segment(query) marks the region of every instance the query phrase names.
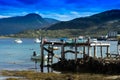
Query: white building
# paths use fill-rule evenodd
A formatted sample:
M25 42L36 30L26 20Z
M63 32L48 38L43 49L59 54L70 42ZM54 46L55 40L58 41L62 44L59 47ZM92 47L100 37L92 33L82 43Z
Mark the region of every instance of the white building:
M116 38L118 33L117 31L109 31L108 34L108 38Z

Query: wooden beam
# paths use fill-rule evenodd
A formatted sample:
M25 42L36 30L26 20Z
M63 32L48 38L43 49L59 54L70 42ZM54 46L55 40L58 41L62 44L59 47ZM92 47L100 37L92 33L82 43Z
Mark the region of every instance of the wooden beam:
M75 54L76 52L71 50L67 50L63 52L66 53L71 53ZM77 55L79 53L77 50Z

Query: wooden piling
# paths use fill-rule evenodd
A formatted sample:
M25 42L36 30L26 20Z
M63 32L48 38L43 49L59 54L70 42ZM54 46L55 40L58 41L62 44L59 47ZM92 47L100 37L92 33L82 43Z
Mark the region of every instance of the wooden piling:
M96 46L94 46L94 58L96 58Z
M91 46L89 46L90 42L90 36L88 39L88 56L91 56Z
M101 58L103 58L102 50L102 46L100 46L100 48Z
M107 57L110 57L110 53L109 46L107 46L107 53L106 51Z
M44 48L43 50L44 43L41 43L41 63L40 68L41 66L41 72L45 72L43 71L44 63Z
M48 51L47 63L48 74L50 71L50 67L49 69L50 63L50 53ZM49 51L51 48L49 44L48 49Z
M77 46L76 43L77 45L76 41L76 37L75 39L75 62L77 62Z
M85 49L86 50L85 46L83 46L83 58L85 58L86 53Z
M52 43L52 47L51 54L50 65L50 67L53 63L53 56L56 54L53 54L54 48L53 50L54 46L54 43ZM52 68L51 67L51 72L53 72Z
M61 59L64 60L65 58L64 47L65 47L64 44L64 42L61 47Z

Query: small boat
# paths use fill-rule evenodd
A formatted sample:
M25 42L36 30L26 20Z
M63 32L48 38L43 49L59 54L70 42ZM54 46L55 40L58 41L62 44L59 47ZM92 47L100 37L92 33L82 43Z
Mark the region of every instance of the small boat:
M53 50L51 49L55 50L58 50L60 48L56 46L52 47L50 47L49 50Z
M53 47L53 50L58 50L60 48L56 47Z
M33 41L36 43L40 43L41 41L41 40L37 38Z
M92 41L90 42L97 43L98 42L96 38L94 38L90 40Z
M16 39L15 42L20 44L21 42L22 44L22 40L20 39Z
M36 56L32 55L31 58L31 60L36 61L34 60L41 61L41 56L39 55ZM45 55L44 60L47 60L48 57L49 56Z

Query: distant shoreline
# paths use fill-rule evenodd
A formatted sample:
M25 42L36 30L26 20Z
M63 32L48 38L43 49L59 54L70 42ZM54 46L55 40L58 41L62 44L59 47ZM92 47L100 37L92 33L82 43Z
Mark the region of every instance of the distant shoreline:
M9 38L11 37L4 36L0 36L0 40L2 38Z

